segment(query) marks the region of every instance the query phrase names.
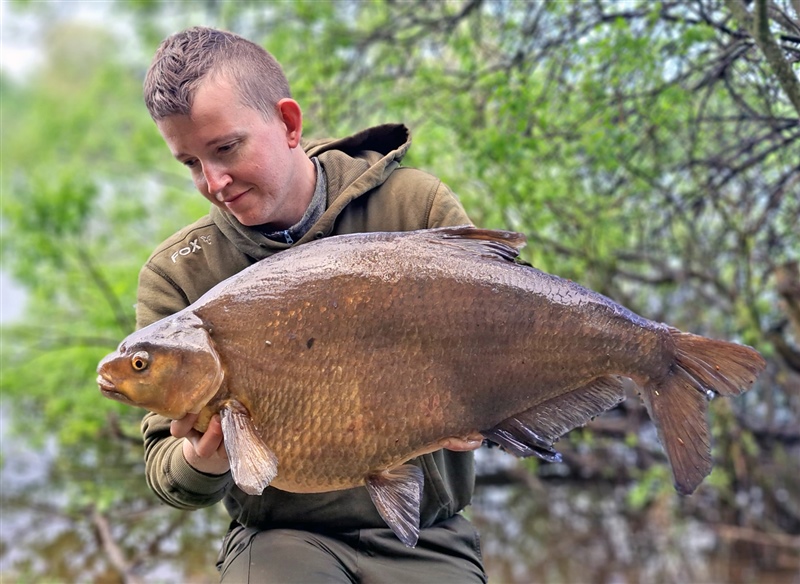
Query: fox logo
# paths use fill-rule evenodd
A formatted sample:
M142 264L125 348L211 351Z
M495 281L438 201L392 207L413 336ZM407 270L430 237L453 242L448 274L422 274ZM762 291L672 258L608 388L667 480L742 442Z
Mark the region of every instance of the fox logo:
M187 246L180 248L170 256L173 263L177 263L177 259L182 256L186 256L198 251L202 251L202 247L199 242L200 240L205 244L210 245L213 239L209 236L200 236L199 238L189 241Z

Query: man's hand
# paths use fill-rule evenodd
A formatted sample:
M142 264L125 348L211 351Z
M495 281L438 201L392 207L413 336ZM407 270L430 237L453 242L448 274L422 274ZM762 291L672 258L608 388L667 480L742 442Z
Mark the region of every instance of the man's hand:
M441 440L439 443L443 448L453 451L461 452L468 451L473 451L481 447L484 438L480 433L467 436L462 438L458 437L452 437Z
M183 445L183 454L189 465L201 472L209 474L223 474L231 470L224 444L221 423L219 415L213 415L205 432L201 433L193 428L198 416L197 414L188 414L179 420L172 420L170 428L171 434L178 438L185 438Z

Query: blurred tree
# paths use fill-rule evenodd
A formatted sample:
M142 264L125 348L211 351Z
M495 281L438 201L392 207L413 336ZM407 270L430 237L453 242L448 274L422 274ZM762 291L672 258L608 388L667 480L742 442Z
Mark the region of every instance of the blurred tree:
M161 139L141 103L141 66L132 66L120 48L120 41L98 26L59 21L46 30L43 66L23 86L5 79L2 88L3 128L2 267L28 290L27 313L19 323L3 326L2 363L3 426L11 425L30 445L56 444L49 473L34 485L17 478L27 458L47 462L34 455L4 457L2 497L4 525L31 520L33 529L15 535L15 545L27 545L41 558L53 558L44 565L29 554L14 570L22 579L36 581L54 575L64 582L124 576L133 582L145 561L150 568L154 553L169 563L171 553L181 557L175 573L190 573L183 559L199 552L206 558L217 548L213 539L182 541L176 526L189 522L189 517L165 515L145 486L138 425L142 413L99 398L94 382L96 362L133 329L136 275L153 242L170 234L178 224L204 212L207 205L185 195L191 182L163 157ZM214 509L190 521L196 534L222 530L223 518ZM213 572L208 561L197 564Z

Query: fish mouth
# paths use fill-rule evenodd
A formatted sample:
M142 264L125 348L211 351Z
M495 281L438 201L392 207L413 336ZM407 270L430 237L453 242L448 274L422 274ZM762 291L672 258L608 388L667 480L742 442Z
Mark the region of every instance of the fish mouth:
M97 383L101 392L105 397L128 404L133 404L133 402L125 395L117 390L115 384L101 375L98 375L97 379Z

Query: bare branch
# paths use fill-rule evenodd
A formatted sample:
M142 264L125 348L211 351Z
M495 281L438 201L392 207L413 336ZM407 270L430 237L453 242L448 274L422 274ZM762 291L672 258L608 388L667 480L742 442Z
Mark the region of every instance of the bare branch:
M786 547L794 549L800 548L800 537L790 535L776 532L768 533L750 528L733 525L718 525L715 530L722 538L735 540L746 541L763 545Z
M727 5L735 17L754 39L788 98L800 117L800 82L785 59L780 48L769 30L769 23L766 0L756 0L754 16L749 13L742 0L726 0Z
M794 329L795 335L800 343L800 263L794 261L785 264L776 271L776 288L782 299L788 317Z
M92 507L90 511L91 520L99 540L100 544L111 564L122 577L125 584L144 584L144 580L134 574L132 564L125 559L124 553L115 540L109 523L106 517L98 511L96 507Z
M123 308L118 298L107 281L95 266L90 256L82 249L78 246L77 253L82 265L98 288L113 312L118 325L123 330L133 330L135 327L135 322Z

